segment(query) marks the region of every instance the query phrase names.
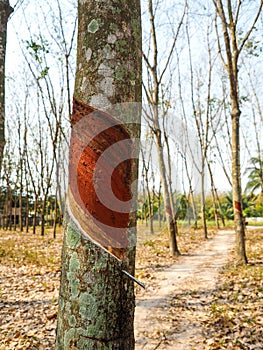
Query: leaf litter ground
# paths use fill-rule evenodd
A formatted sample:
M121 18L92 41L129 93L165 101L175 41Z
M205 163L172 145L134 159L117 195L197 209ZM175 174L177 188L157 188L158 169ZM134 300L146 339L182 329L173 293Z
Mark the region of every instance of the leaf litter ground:
M192 230L179 234L179 240L182 256L176 259L169 257L168 241L165 232L150 235L144 225L139 225L136 277L148 286L145 291L136 286L137 303L135 323L137 350L174 349L192 350L207 349L263 349L262 332L263 328L262 319L263 310L262 293L262 277L263 229L248 231L247 241L250 264L244 268L234 267L231 250L234 243L233 231L211 231L209 241L203 241L201 230ZM62 236L61 232L54 241L51 232L47 232L46 237L24 233L0 231L0 350L23 349L54 350L60 271L60 255Z

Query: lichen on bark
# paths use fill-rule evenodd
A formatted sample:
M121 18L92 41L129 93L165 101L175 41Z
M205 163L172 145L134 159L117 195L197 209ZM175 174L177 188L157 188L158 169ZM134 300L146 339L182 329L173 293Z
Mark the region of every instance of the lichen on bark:
M80 1L81 12L79 16L79 20L80 26L88 26L90 29L86 35L79 33L78 42L78 57L77 64L78 70L76 78L76 84L81 87L80 91L76 91L76 97L88 103L97 108L103 108L109 105L124 102L140 102L141 88L141 69L138 57L140 54L140 43L141 38L140 19L140 15L138 7L133 1L124 0L122 1L110 1L92 2L92 6L86 1ZM105 77L104 72L110 72L110 76L114 81L115 92L102 91L101 84ZM83 52L92 52L92 59L83 60ZM102 65L105 67L103 73L97 68ZM88 93L83 87L87 85L87 81L89 85ZM138 49L134 49L136 44Z

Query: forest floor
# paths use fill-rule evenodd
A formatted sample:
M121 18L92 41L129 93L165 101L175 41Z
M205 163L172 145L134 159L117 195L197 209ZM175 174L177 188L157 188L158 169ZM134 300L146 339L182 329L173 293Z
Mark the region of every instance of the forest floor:
M263 228L249 228L246 236L249 264L244 267L235 267L233 253L234 235L232 230L209 231L209 239L205 241L200 230L187 230L179 235L178 242L182 255L178 258L170 258L166 233L162 232L151 235L144 226L139 224L136 277L147 285L146 291L136 285L137 302L135 322L136 350L173 350L263 349ZM62 235L60 232L54 241L50 231L45 237L24 233L0 231L0 350L23 349L54 350L60 270L60 255Z
M203 244L191 254L183 255L176 263L169 267L156 273L154 278L158 281L158 285L154 288L149 287L137 300L135 323L137 349L154 349L157 345L159 349L172 349L181 350L204 349L205 338L203 334L202 323L206 322L209 317L208 307L213 300L213 292L216 288L219 269L226 265L230 253L234 246L234 231L220 231L214 238L209 240Z

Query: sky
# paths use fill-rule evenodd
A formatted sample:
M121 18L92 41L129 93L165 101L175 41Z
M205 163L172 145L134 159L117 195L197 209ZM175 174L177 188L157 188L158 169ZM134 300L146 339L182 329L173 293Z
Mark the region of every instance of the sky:
M52 16L47 4L56 5L56 0L51 0L42 3L38 1L30 0L11 1L10 4L15 7L15 11L11 17L8 26L8 43L7 48L6 71L7 79L13 82L7 85L7 89L6 93L7 103L11 103L10 98L13 95L11 91L15 86L18 92L27 81L27 74L23 75L26 70L25 63L21 50L21 44L25 49L25 45L21 41L29 40L31 34L34 39L34 33L41 32L45 28L44 18L50 29L53 24ZM164 40L161 40L160 50L164 58L167 53L165 50L169 45L169 34L164 31L167 26L176 21L176 15L182 10L182 6L177 6L176 11L172 11L172 2L162 1L163 9L159 18L162 30L157 33L161 38L164 34ZM205 39L201 40L202 28L209 22L206 17L199 14L196 18L192 28L196 28L196 32L191 34L194 38L192 46L195 61L201 60L200 70L205 68L205 55L203 50L205 43ZM77 10L75 2L70 0L63 1L63 5L66 9L63 15L63 19L65 22L65 30L72 30L72 13ZM216 183L218 188L222 191L229 191L230 187L220 166L213 165L216 176ZM253 141L253 134L251 130L249 111L244 104L243 115L243 132L249 140ZM245 170L249 156L247 152L243 152L242 163L242 173ZM187 50L183 47L178 48L182 62ZM182 68L182 78L186 80L190 78L184 70L187 68ZM148 26L146 21L143 16L143 24L144 32L148 30ZM176 178L178 185L182 189L182 179ZM245 81L241 79L242 87L242 92L247 85ZM171 130L171 136L176 137L176 133ZM206 5L207 1L201 1L201 3ZM263 74L258 74L260 80ZM197 135L192 135L192 141ZM207 188L209 189L209 181L207 181ZM178 163L173 167L178 168ZM147 10L143 7L143 13ZM246 180L245 178L243 186L244 187ZM227 155L223 155L226 160ZM194 130L190 131L194 134ZM191 10L196 12L196 9ZM199 186L197 181L196 186ZM260 81L256 84L262 83Z

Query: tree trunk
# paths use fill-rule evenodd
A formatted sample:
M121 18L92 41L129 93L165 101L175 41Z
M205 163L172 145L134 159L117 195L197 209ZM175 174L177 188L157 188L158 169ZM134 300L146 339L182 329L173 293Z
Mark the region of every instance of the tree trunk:
M42 203L41 220L41 236L44 236L45 234L45 219L47 208L47 200L48 192L44 194L44 197Z
M12 214L14 217L14 231L16 231L17 227L16 216L17 218L17 200L15 192L14 195L14 205L13 209L11 206L11 222L12 220ZM12 212L14 209L14 215Z
M57 219L58 203L58 189L56 189L55 201L54 210L54 215L53 230L53 236L54 240L56 237L57 223Z
M131 102L141 102L141 45L140 2L136 0L118 2L111 0L100 2L88 0L78 0L78 35L77 68L75 86L69 168L70 175L69 188L65 218L65 231L62 256L62 268L56 346L57 350L81 349L98 350L107 349L132 350L135 346L133 324L135 302L133 281L122 272L123 268L132 275L134 274L135 253L135 244L130 234L136 234L136 213L137 189L133 195L130 210L125 214L113 211L112 206L104 207L100 200L90 203L97 182L109 175L106 168L101 170L100 176L91 172L92 183L89 187L85 181L90 181L89 169L98 155L104 152L103 146L108 146L110 129L115 132L110 135L115 140L111 146L116 146L124 133L127 140L139 138L140 110L132 109ZM121 188L120 201L124 200L123 193L130 193L132 183L137 179L138 171L138 150L134 150L133 160L125 161L117 168L123 170L118 173L122 181L117 181L117 170L112 173L112 191ZM79 134L75 132L79 123L85 123L87 129L80 128L80 143L86 132L91 132L101 120L102 124L111 121L115 126L95 135L82 151L81 156L85 154L84 160L77 163L75 150L79 147L75 142ZM109 240L108 231L104 231L103 220L109 220L107 228L110 232L119 230L128 234L128 241L123 242L123 246ZM102 112L119 103L120 108L126 105L126 113L120 114L121 124L117 121L117 117ZM78 178L85 190L74 192L74 185ZM100 242L99 232L104 235L105 243ZM78 216L79 211L74 208L82 208L84 215ZM73 175L75 171L84 171L77 177ZM104 245L105 249L112 252L113 256L100 247ZM84 200L79 200L78 195L86 196ZM113 152L113 157L120 155ZM105 192L110 189L105 186ZM93 243L91 238L99 243ZM126 169L130 165L129 173Z
M214 188L215 194L217 200L218 206L219 207L220 217L222 221L223 227L225 227L225 219L223 211L221 204L221 202L216 188Z
M176 218L173 215L173 210L172 206L171 201L168 184L166 176L166 170L163 153L163 147L161 137L161 131L157 126L155 134L157 151L158 157L158 161L160 170L160 174L163 191L164 203L166 220L169 234L169 244L170 252L171 256L176 256L181 255L177 244L177 237L178 231ZM159 120L156 116L155 121Z
M19 203L19 228L20 232L23 232L23 193L22 178L20 181L20 186ZM22 169L21 170L22 172Z
M161 205L161 192L162 194L161 188L162 184L161 186L161 180L160 182L158 192L158 217L159 229L161 229L162 225L162 220Z
M150 233L153 234L154 234L153 221L153 215L154 217L153 210L153 201L152 201L150 188L149 181L149 162L150 162L149 160L147 165L146 163L145 156L143 152L143 150L141 150L143 167L144 177L143 177L146 184L146 188L148 207L148 216L147 218L147 214L145 217L146 221L146 227L148 222L147 220L148 218L149 216L150 229Z
M37 218L37 214L38 200L38 196L39 195L35 194L34 205L34 209L33 224L33 234L37 233L36 232Z
M6 231L8 228L8 217L9 209L8 211L9 205L8 206L9 200L9 191L8 182L6 185L5 197L4 208L4 216L3 214L4 219L3 223L3 227Z
M242 194L241 187L240 164L240 146L239 131L240 129L239 124L239 120L240 114L239 109L232 108L232 184L233 200L234 216L236 236L236 246L237 260L237 264L247 264L247 259L245 245L245 229L242 211Z
M194 196L194 192L192 188L192 186L190 183L190 190L189 188L190 193L192 206L193 210L194 225L194 229L197 229L198 227L198 220L197 216L196 205Z
M202 159L202 169L200 173L201 177L201 205L202 223L204 235L204 238L207 239L208 237L207 225L206 218L206 211L205 194L205 178L204 163L204 159Z
M29 204L28 191L27 189L26 196L26 201L25 216L25 223L26 233L30 232L29 231Z
M213 206L214 213L216 225L217 229L220 229L219 219L217 210L216 201L216 191L214 183L213 175L210 163L211 162L207 161L207 165L210 177L211 187L212 202Z
M146 186L147 190L148 206L148 211L150 227L150 233L153 234L154 234L153 221L154 217L153 216L153 205L150 191L148 179L148 173L146 177L147 184L146 182Z
M5 135L4 131L5 125L5 61L6 45L7 23L9 17L13 10L10 6L8 0L0 0L0 169L1 169L3 153L5 144Z
M10 202L9 200L9 216L8 227L11 232L12 228L12 204L13 196L12 192L13 192L11 188L9 188L9 192L10 190L9 195L10 197L9 198Z
M247 259L245 245L245 225L242 212L242 197L241 184L240 161L240 117L241 113L239 99L238 59L260 16L263 6L263 2L259 1L258 9L250 26L248 29L244 28L244 33L243 38L238 37L237 26L237 22L240 17L241 5L241 0L238 6L238 14L234 14L232 1L228 1L227 5L223 4L222 0L213 0L216 11L220 18L222 26L222 31L224 43L225 55L225 59L222 53L217 23L216 21L216 31L220 57L227 72L229 80L231 108L232 130L231 142L232 166L232 183L233 203L236 238L236 256L237 264L247 264ZM246 11L244 7L243 11Z
M44 204L42 205L41 218L41 226L40 228L41 236L44 236L45 232L45 215L46 205Z
M220 226L218 214L216 203L216 201L214 188L212 185L211 189L212 201L214 213L215 220L216 226L219 231L220 227Z
M178 228L176 212L175 203L173 196L172 183L172 175L171 158L169 142L168 137L165 131L164 132L164 137L167 151L167 155L168 169L167 175L169 194L169 198L172 211L173 224L175 232L175 235L176 247L177 245ZM180 253L178 247L175 249L177 250L175 255L180 255Z

